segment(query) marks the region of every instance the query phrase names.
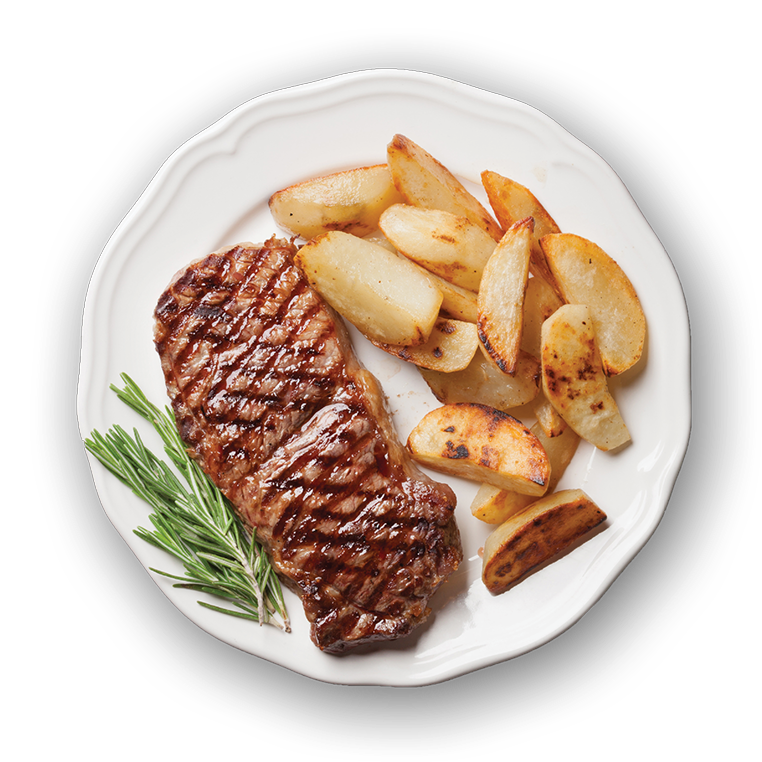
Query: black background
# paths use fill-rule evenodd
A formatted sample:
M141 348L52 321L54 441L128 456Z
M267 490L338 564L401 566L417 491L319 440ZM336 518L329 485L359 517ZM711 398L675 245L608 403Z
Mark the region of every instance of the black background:
M501 732L534 731L539 748L572 731L574 735L658 725L674 733L686 710L694 732L735 700L734 682L743 659L730 622L737 610L732 600L745 581L728 569L722 547L734 544L725 518L739 463L743 398L740 332L727 278L736 273L718 260L714 247L727 251L733 207L724 205L718 183L733 187L742 172L722 148L745 138L717 112L700 108L706 100L700 66L688 88L676 88L661 70L621 70L615 87L600 80L601 61L573 62L565 68L539 64L528 73L481 59L434 49L371 48L294 63L265 58L243 66L240 59L209 72L200 59L159 78L129 71L111 77L108 92L81 86L71 91L77 123L59 160L58 176L84 179L69 223L70 255L59 253L61 295L51 358L50 433L60 492L52 500L58 526L56 558L65 558L66 592L78 601L49 626L67 636L45 660L56 703L78 684L86 687L77 711L90 712L109 702L115 728L142 727L156 719L176 721L179 737L193 749L194 717L220 718L241 741L265 732L288 743L315 738L381 743L423 743L479 736L479 741L516 739ZM75 405L81 315L90 273L106 241L163 161L182 143L235 106L268 91L358 69L379 67L408 68L435 73L527 102L548 114L597 151L620 175L674 262L688 301L692 343L692 429L688 452L662 523L651 540L594 608L559 638L519 658L434 686L407 689L323 684L225 646L190 623L166 601L105 517L94 491L76 422ZM590 739L569 744L589 749ZM631 743L648 743L637 731Z

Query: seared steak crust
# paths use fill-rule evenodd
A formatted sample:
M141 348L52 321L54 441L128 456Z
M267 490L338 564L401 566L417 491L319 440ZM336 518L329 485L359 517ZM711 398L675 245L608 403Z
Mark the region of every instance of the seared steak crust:
M333 654L355 645L404 636L428 616L428 600L463 558L453 512L456 499L449 487L433 481L416 468L395 435L377 380L357 362L342 322L311 288L293 261L294 245L274 238L262 245L242 244L215 252L179 273L158 301L155 313L155 341L181 435L201 465L232 502L245 524L256 529L283 581L300 594L315 644Z

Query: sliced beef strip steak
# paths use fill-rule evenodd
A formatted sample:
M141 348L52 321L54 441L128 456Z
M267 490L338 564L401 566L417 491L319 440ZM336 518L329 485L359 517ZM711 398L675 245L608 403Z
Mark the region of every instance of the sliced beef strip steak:
M265 544L281 579L301 596L314 643L325 652L338 653L359 644L405 636L429 616L429 599L463 559L454 513L455 498L450 487L435 482L417 468L396 437L379 383L357 360L342 321L311 288L293 260L294 244L274 238L261 245L241 244L218 251L180 271L160 298L155 311L155 341L180 433L194 456L231 502L246 525L257 528L257 538Z

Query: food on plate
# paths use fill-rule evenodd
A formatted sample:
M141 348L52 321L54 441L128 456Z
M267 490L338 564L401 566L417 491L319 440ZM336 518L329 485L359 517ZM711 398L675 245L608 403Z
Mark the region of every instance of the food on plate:
M443 295L413 263L380 245L341 231L331 231L311 240L298 251L296 262L305 274L311 285L331 306L369 338L384 343L405 346L421 345L427 341L438 317Z
M563 233L530 189L491 170L481 173L482 184L497 221L453 173L419 145L397 133L387 147L387 163L346 170L296 183L271 195L270 208L277 225L308 242L300 247L274 237L262 245L241 244L223 249L187 267L171 284L156 306L156 343L180 433L191 451L267 549L277 573L302 599L315 644L333 654L357 645L406 635L428 617L430 598L463 560L451 488L427 477L414 463L482 484L470 508L474 517L497 526L485 545L483 580L492 593L502 592L571 545L606 517L580 489L554 492L583 438L602 450L617 449L631 437L608 387L607 375L622 373L641 357L646 332L643 312L630 280L606 252L582 237ZM398 441L378 381L357 362L340 315L383 351L414 365L442 406L426 414L411 431L405 449ZM530 429L511 413L532 412L537 420Z
M553 279L545 260L543 252L537 241L544 235L561 232L558 225L530 190L524 186L493 171L482 172L481 178L491 206L500 225L506 230L518 221L527 217L532 217L535 223L532 247L532 273L541 276L553 286Z
M501 239L485 267L478 295L478 331L481 348L487 357L505 374L515 375L520 352L524 310L524 298L527 287L529 262L534 223L532 218L525 218L512 225Z
M261 245L239 244L213 253L181 270L160 298L155 311L155 342L180 434L201 466L233 504L242 520L265 546L282 581L300 595L314 643L325 652L337 653L358 645L406 636L428 617L430 598L461 562L462 550L454 513L455 496L450 488L423 475L398 441L378 382L357 360L342 322L311 286L293 260L297 250L290 242L273 238Z
M114 426L103 435L95 429L85 441L86 448L112 473L154 510L148 517L153 529L139 527L133 531L138 537L179 560L185 569L182 576L152 568L156 574L181 581L174 586L216 597L223 606L203 600L197 601L200 606L230 615L273 625L287 632L292 631L279 579L273 571L269 558L256 538L245 531L229 502L194 460L180 436L173 414L164 406L160 408L153 404L129 376L121 373L125 388L111 387L119 399L148 422L162 441L167 460L163 460L147 448L136 429L133 437L121 426Z
M435 324L428 341L422 345L409 347L392 345L373 341L375 345L392 355L420 367L446 373L462 370L469 365L478 348L478 340L476 326L472 323L444 318L440 318Z
M544 278L536 276L529 278L524 298L521 349L526 353L539 358L541 354L541 337L542 325L564 302ZM532 404L534 413L547 437L558 435L565 425L553 406L549 403L541 389Z
M608 389L607 377L604 372L590 311L586 305L568 305L561 306L542 326L542 382L544 394L565 422L583 438L604 451L616 448L630 441L630 435L616 403Z
M408 438L407 447L418 462L438 471L474 481L485 482L501 488L537 496L545 494L550 476L550 464L546 453L536 436L522 423L507 413L484 405L473 403L457 403L432 410L415 426Z
M427 208L445 211L468 218L471 222L485 230L496 241L502 237L503 231L485 208L446 167L425 150L404 135L396 134L387 147L387 162L393 178L393 182L407 204Z
M530 402L537 397L540 380L540 363L538 359L525 353L520 353L515 373L511 376L504 374L481 352L476 352L470 364L464 370L446 374L441 372L419 369L421 375L437 399L444 404L475 402L507 412Z
M540 392L533 401L532 405L532 409L538 422L546 436L550 438L557 436L566 428L566 424L552 405L547 399L541 389Z
M491 524L500 524L512 515L525 508L537 499L536 497L500 489L488 484L482 484L476 494L471 505L471 513L483 522ZM550 462L551 472L547 490L548 495L554 491L577 450L580 438L570 427L566 426L556 435L552 437L547 436L538 421L530 429L544 448Z
M596 244L576 234L555 234L542 237L540 243L561 295L567 303L584 304L589 308L605 370L609 376L623 372L635 364L642 354L645 340L646 322L639 299L628 277L614 260Z
M486 539L483 556L482 580L492 594L501 594L541 565L554 560L597 526L606 520L607 516L582 490L572 489L554 493L538 500L497 527Z
M523 320L521 342L521 348L526 352L539 358L541 345L541 331L543 322L565 303L543 277L532 277L528 281L523 304Z
M269 200L269 207L274 219L279 226L295 235L308 239L330 230L340 230L360 236L370 233L377 228L380 215L385 208L402 200L395 188L387 164L356 168L310 179L287 187L274 193Z
M478 316L477 294L447 281L424 269L420 268L427 276L432 283L443 295L441 307L441 312L452 318L476 324Z
M472 223L465 217L437 209L422 208L406 204L395 204L386 209L380 217L379 225L385 236L400 253L444 279L456 285L474 292L478 291L484 267L496 246L495 239L482 228Z
M455 319L473 323L477 322L477 297L476 293L453 284L421 266L411 261L420 273L426 277L442 294L443 298L440 310L444 315ZM364 240L380 245L392 252L398 254L397 250L381 231L364 237Z

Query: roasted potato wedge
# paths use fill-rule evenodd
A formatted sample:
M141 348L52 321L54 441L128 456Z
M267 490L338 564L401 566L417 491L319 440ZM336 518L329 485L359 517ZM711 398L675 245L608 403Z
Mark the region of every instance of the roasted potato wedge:
M478 317L478 305L477 294L448 282L427 271L425 271L435 287L442 292L443 296L441 311L448 317L476 324Z
M528 282L524 302L524 314L521 346L522 350L537 357L541 357L541 332L544 321L554 313L564 303L552 287L540 276L533 276ZM534 413L547 437L557 436L566 425L555 409L548 401L541 389L532 405Z
M540 363L536 358L524 353L520 354L516 371L512 377L503 373L480 352L476 352L469 366L464 370L446 374L420 369L421 374L436 398L445 405L463 402L475 402L499 409L505 412L530 402L538 395L540 379Z
M568 426L545 396L541 389L540 392L533 402L533 411L545 435L550 438L558 436Z
M483 352L502 372L511 375L515 373L518 361L523 327L523 307L528 278L528 272L534 223L531 217L516 223L508 229L496 247L484 269L481 286L478 295L478 332Z
M538 239L545 235L560 232L558 225L529 189L522 185L493 171L482 172L481 178L491 206L500 225L506 230L518 221L531 216L535 222L531 267L533 274L540 275L550 284L554 285L552 275L545 261L544 254L538 243Z
M586 305L564 305L545 321L542 330L542 382L544 394L565 422L582 437L604 451L619 447L630 440L630 435L614 399L609 392L607 380L602 364L590 311Z
M645 317L634 287L619 265L601 248L587 239L571 234L554 234L541 237L540 243L553 276L565 301L576 304L586 304L589 308L605 370L608 375L615 375L623 372L635 364L640 357L644 347L646 327Z
M544 495L550 476L550 466L547 455L538 440L524 424L506 413L487 406L471 403L459 403L438 408L427 414L412 431L406 444L416 461L433 469L469 480L488 483L501 488L534 495Z
M486 483L480 486L472 501L470 508L472 515L484 523L496 525L502 523L512 515L538 499L537 497L505 490Z
M339 230L362 236L377 228L380 215L389 206L402 200L392 181L388 166L382 164L353 169L315 178L289 186L273 194L269 201L269 208L277 224L284 229L307 240L330 230Z
M467 218L473 223L486 231L497 242L504 232L484 207L445 166L414 142L403 135L397 133L387 147L387 159L394 183L406 203L421 207L446 211Z
M522 510L537 499L536 497L500 489L484 483L478 491L471 504L471 514L485 523L500 524L516 513ZM529 429L538 439L548 455L551 471L547 492L552 494L577 450L580 438L570 427L564 426L563 431L551 438L546 435L540 425L536 423Z
M543 322L558 309L564 302L544 278L535 276L528 280L524 301L524 313L522 330L521 347L524 351L539 357L541 344L541 331Z
M493 171L484 171L481 175L482 182L495 215L501 226L506 230L519 220L531 216L535 221L535 232L541 236L552 233L560 232L559 227L544 207L529 189L515 181L503 176Z
M329 304L370 339L384 343L406 346L420 345L428 340L438 316L443 296L426 276L420 273L413 263L381 246L341 231L330 231L309 242L299 250L295 260L313 287L324 297Z
M438 318L427 342L418 346L404 347L373 341L375 345L392 355L421 367L445 373L449 373L462 370L469 365L478 348L478 340L476 327L473 323L443 318Z
M421 208L407 204L395 204L384 211L379 220L379 227L398 251L438 276L456 285L475 292L479 290L483 270L496 246L494 239L480 227L473 224L465 217L436 209Z
M476 323L478 315L477 302L477 294L447 281L423 267L416 265L419 271L427 277L437 289L441 291L443 295L441 310L444 315L453 319ZM394 253L398 253L394 246L380 230L363 238L363 239L383 246Z
M606 514L580 489L561 491L540 499L496 528L488 537L484 545L482 580L490 592L496 595L502 593L524 578L539 566L552 560L608 518Z

